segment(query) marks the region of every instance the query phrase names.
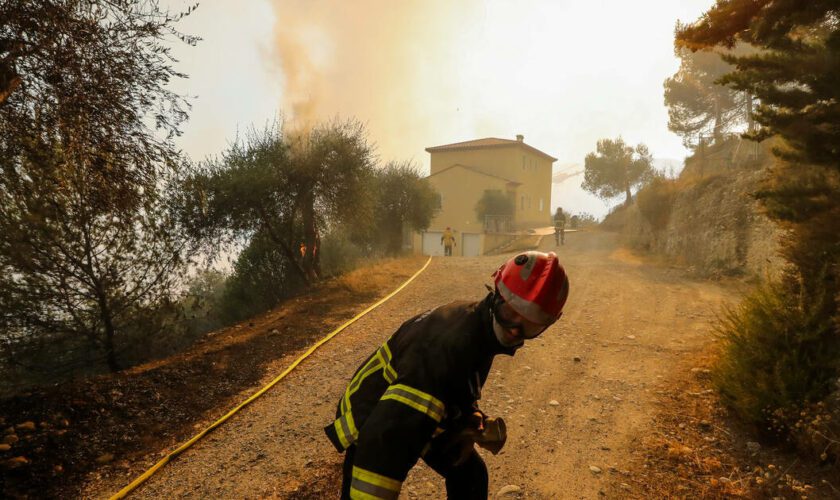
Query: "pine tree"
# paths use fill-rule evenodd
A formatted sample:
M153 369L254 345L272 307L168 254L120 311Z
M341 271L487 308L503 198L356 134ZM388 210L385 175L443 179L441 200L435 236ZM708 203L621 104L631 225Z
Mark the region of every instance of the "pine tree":
M720 78L733 69L717 52L694 52L678 45L674 50L680 61L680 66L677 72L664 82L664 99L669 115L669 129L682 137L685 145L689 147L697 145L698 135L711 135L716 141L720 141L724 133L746 121L745 108L749 98L747 94L716 83Z
M820 0L805 2L793 0L718 0L715 6L703 16L698 23L679 28L676 41L678 46L693 50L707 50L718 46L731 47L740 42L754 46L759 51L746 55L728 55L723 58L734 66L735 70L721 79L722 83L755 96L759 103L755 110L755 120L761 127L751 136L757 140L776 135L785 140L774 152L783 159L840 169L840 85L840 8L836 1Z
M585 159L584 181L581 187L603 199L610 199L625 194L625 204L629 205L631 201L631 188L637 186L650 178L653 172L652 165L652 157L644 144L640 144L634 147L627 145L620 137L614 140L610 139L602 139L597 142L596 152L589 153Z

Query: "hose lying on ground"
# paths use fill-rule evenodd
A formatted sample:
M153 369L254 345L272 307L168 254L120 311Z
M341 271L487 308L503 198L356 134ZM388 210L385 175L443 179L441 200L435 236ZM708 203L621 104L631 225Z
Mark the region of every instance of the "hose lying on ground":
M429 257L425 264L412 276L396 289L343 324L313 345L278 376L261 389L216 421L168 454L128 485L111 497L111 500L122 499L144 482L172 459L186 450L210 432L221 425L240 410L261 396L281 380L317 349L353 323L391 298L403 289L425 270L433 259Z

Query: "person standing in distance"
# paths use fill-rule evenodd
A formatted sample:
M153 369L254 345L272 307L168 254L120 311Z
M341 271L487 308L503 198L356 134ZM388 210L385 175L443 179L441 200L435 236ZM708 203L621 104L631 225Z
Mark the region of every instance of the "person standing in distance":
M564 245L565 227L566 221L566 217L561 207L557 207L554 217L554 228L555 242L556 246Z
M453 232L450 227L447 227L443 233L441 237L441 243L444 247L444 256L452 256L452 248L456 245L455 238Z

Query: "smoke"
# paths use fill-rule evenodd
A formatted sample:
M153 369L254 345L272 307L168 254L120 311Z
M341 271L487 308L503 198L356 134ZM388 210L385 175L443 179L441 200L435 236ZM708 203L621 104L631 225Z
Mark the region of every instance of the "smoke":
M283 76L283 95L280 112L294 128L304 128L315 121L336 118L356 118L366 124L370 137L384 160L421 160L422 148L438 144L429 141L453 142L454 138L446 135L453 122L470 118L458 117L458 106L463 86L455 80L463 54L459 53L458 40L464 33L464 22L474 1L452 2L441 0L364 0L342 1L308 0L274 0L277 21L274 31L275 52L271 63L279 66Z

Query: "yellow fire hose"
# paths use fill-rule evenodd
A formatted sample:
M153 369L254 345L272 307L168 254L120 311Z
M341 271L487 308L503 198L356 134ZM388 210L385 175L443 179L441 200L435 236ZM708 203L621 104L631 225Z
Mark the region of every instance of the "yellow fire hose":
M409 284L427 268L433 258L429 257L425 264L419 270L400 286L389 294L337 328L312 346L278 376L261 389L216 421L171 452L117 493L111 497L111 500L123 498L143 483L171 460L186 450L210 432L221 425L240 410L261 396L281 380L317 349L353 323L394 296Z

